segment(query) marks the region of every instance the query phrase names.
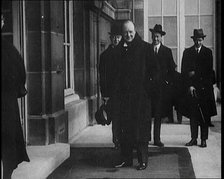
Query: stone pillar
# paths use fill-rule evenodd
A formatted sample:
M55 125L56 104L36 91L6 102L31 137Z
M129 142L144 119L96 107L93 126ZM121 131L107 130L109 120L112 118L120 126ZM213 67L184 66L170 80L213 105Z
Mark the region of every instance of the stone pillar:
M56 1L52 2L48 1L26 1L25 7L26 15L26 28L27 32L26 36L27 42L27 74L28 96L28 144L35 145L45 145L58 142L67 142L68 138L67 113L64 109L64 49L63 42L64 38L63 15L63 1Z

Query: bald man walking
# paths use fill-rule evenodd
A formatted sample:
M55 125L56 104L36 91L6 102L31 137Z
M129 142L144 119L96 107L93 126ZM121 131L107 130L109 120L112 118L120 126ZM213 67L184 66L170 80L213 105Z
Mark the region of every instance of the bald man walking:
M147 81L151 74L149 69L154 69L150 63L149 44L146 42L144 42L135 30L135 27L132 21L128 20L123 23L122 34L123 37L117 48L117 58L120 60L119 77L117 80L117 91L119 94L121 102L121 122L121 141L120 145L121 149L121 160L118 165L114 166L117 168L124 167L129 167L133 165L133 149L136 148L137 149L137 153L139 165L137 166L137 170L143 170L147 167L148 161L148 141L151 140L150 131L151 114L150 99L150 94L146 93L150 90L147 90Z

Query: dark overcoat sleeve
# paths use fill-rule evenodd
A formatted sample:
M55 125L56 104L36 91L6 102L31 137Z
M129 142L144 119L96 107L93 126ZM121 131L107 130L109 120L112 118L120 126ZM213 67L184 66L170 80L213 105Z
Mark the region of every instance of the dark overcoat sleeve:
M183 53L181 68L181 73L183 77L185 83L185 87L188 87L192 85L192 80L193 79L189 78L189 72L194 70L194 66L195 66L193 62L188 59L192 58L190 56L190 49L185 49Z
M168 82L173 83L174 81L175 69L177 65L175 63L173 57L172 52L170 48L167 48L166 51L166 57L163 58L166 59L167 59L167 75L165 77Z
M99 79L100 85L101 95L104 97L106 94L105 95L106 91L105 93L106 89L106 74L105 76L106 70L106 66L105 62L106 64L105 60L106 62L105 54L105 50L100 56L99 71L99 75L100 81Z

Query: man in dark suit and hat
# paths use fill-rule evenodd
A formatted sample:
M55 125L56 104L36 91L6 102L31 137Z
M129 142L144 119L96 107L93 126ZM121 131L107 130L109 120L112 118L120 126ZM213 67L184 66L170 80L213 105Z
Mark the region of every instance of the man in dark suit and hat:
M152 57L154 60L156 64L156 70L154 75L153 76L152 81L154 85L154 88L152 98L152 113L154 117L154 145L161 147L165 145L160 141L161 121L162 117L167 117L172 104L171 103L171 98L170 92L173 73L175 72L176 65L173 59L172 53L171 49L162 44L162 37L167 33L162 30L162 26L160 24L156 24L153 29L148 29L151 31L152 35L152 40L151 49Z
M204 38L207 36L204 34L202 29L194 29L193 36L191 36L195 44L191 47L186 49L183 53L181 72L186 84L185 88L187 92L187 101L186 101L189 113L188 114L190 120L191 138L192 138L190 142L186 143L186 147L187 146L197 145L198 131L198 125L201 129L201 147L207 147L206 141L208 138L208 132L209 118L217 114L216 107L213 90L213 78L212 80L213 72L213 60L212 51L208 48L203 45Z
M112 131L113 139L112 139L116 149L119 147L119 135L120 131L119 126L119 122L118 117L119 119L119 113L117 109L119 106L119 102L114 94L114 82L118 73L118 66L117 68L118 63L119 63L115 57L115 48L119 43L122 37L121 34L121 28L118 22L114 22L111 27L111 31L109 32L111 44L108 47L100 56L99 70L100 82L101 95L102 95L103 102L107 103L110 111L110 118L112 121Z

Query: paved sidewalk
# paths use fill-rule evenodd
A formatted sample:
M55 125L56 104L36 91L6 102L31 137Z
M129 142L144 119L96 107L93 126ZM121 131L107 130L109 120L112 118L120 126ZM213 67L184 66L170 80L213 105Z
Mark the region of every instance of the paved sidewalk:
M190 153L196 178L221 178L221 133L209 130L209 138L207 141L207 148L201 148L198 146L187 147ZM71 147L112 147L113 143L111 142L112 136L111 129L111 125L107 126L96 125L94 126L88 127L71 143ZM182 124L167 124L163 123L161 129L161 139L164 143L166 147L185 147L185 143L190 140L190 131L189 120L185 117ZM212 121L221 121L221 113L220 115L221 109L219 105L218 111L219 115L213 118L212 117ZM153 145L153 141L151 141L148 147L157 147ZM200 144L201 140L198 140L199 145ZM221 125L221 123L216 123L216 125L219 124Z
M44 179L52 172L70 156L70 147L113 147L112 138L111 126L106 126L97 125L88 127L79 134L70 144L63 144L59 143L46 146L28 146L27 149L28 154L32 162L24 162L19 165L17 169L13 172L12 179ZM215 124L215 128L210 128L209 135L209 139L207 142L208 148L201 148L197 146L188 147L191 157L196 178L221 178L221 106L217 105L218 115L212 118L212 122ZM190 131L189 120L185 117L182 124L167 124L163 123L161 131L161 139L164 143L166 147L185 147L184 144L190 140ZM149 147L155 147L152 141L149 145Z

